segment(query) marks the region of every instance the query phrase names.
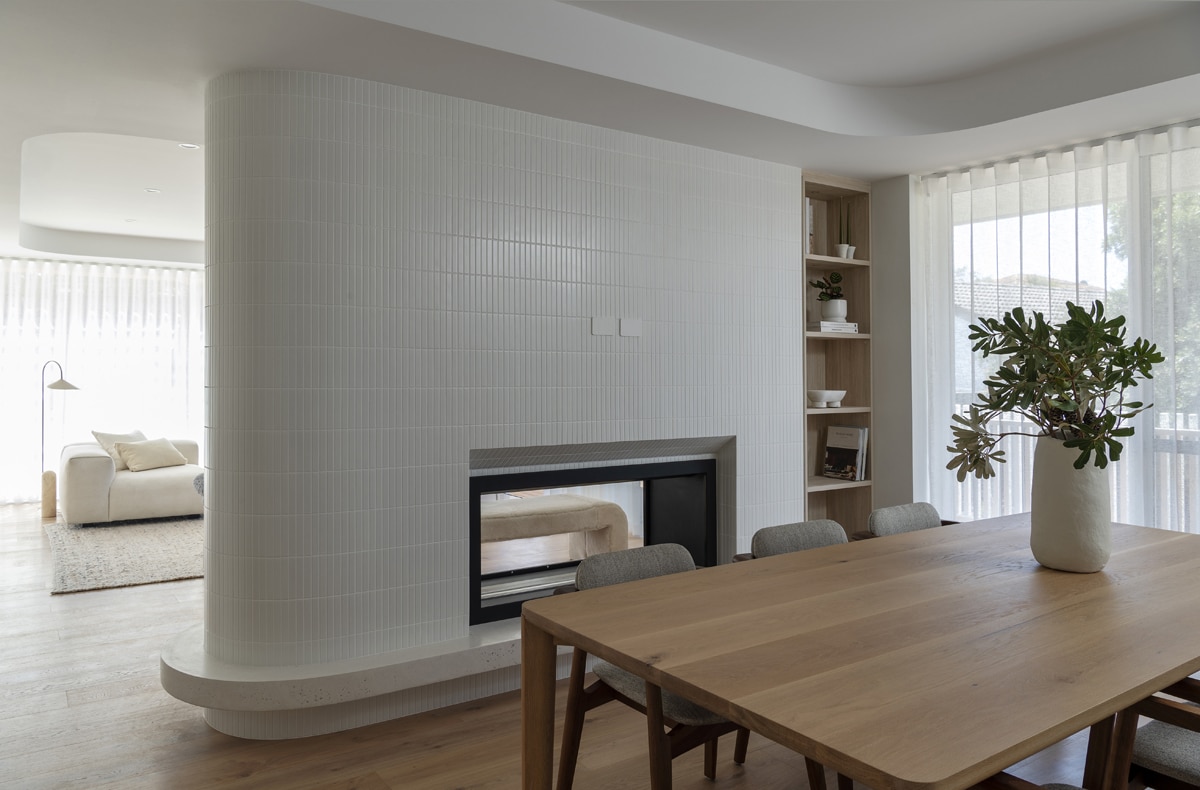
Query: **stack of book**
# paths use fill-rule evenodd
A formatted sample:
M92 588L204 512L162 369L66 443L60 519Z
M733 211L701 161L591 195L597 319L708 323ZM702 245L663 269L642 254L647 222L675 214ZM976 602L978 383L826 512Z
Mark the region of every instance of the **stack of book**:
M858 324L855 322L845 322L825 321L820 321L807 323L807 331L825 332L858 333Z
M852 481L865 480L865 470L867 434L867 427L857 426L832 425L827 430L826 445L823 469L823 476Z

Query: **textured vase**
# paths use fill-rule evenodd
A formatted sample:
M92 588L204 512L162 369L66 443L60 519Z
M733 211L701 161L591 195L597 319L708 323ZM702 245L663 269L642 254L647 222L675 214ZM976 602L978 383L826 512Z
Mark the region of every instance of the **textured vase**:
M1101 570L1108 561L1111 550L1111 510L1108 472L1090 463L1082 469L1075 469L1073 464L1080 454L1078 450L1064 447L1062 441L1049 437L1039 437L1034 456L1030 545L1035 559L1045 567L1066 571L1088 573Z
M830 321L845 321L847 314L847 300L843 299L831 299L829 300L820 302L821 316L823 320Z

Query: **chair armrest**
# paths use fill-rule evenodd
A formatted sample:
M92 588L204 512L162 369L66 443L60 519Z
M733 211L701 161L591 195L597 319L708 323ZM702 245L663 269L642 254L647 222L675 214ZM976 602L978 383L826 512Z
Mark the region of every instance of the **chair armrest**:
M68 523L86 523L109 521L109 491L115 476L115 462L98 444L85 444L65 445L60 458L59 497L64 520Z
M1194 703L1200 704L1200 680L1193 677L1188 677L1164 689L1161 693L1166 694L1184 699Z
M1195 732L1200 732L1200 709L1193 705L1175 700L1156 696L1152 696L1135 705L1134 709L1139 715L1144 716Z

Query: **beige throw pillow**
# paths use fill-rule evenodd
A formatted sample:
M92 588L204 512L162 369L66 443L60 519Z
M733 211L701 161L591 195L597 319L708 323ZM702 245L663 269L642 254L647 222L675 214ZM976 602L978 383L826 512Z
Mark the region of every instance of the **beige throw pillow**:
M166 438L134 442L117 442L115 446L130 471L136 472L165 467L177 466L186 464L186 457Z
M116 449L115 444L119 442L135 442L147 440L145 436L140 430L121 434L92 431L93 435L102 448L113 458L117 472L128 468L124 460Z

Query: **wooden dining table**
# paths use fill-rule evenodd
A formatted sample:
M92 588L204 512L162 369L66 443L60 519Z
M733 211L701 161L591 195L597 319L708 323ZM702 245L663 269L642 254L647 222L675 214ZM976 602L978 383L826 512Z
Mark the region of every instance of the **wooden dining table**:
M1113 782L1105 758L1114 713L1200 669L1200 535L1113 524L1111 560L1100 573L1078 574L1045 569L1030 554L1028 514L977 521L725 565L527 602L522 613L523 786L528 790L549 789L553 781L556 646L574 645L875 789L954 790L972 785L1082 729L1092 728L1084 786L1104 790Z

